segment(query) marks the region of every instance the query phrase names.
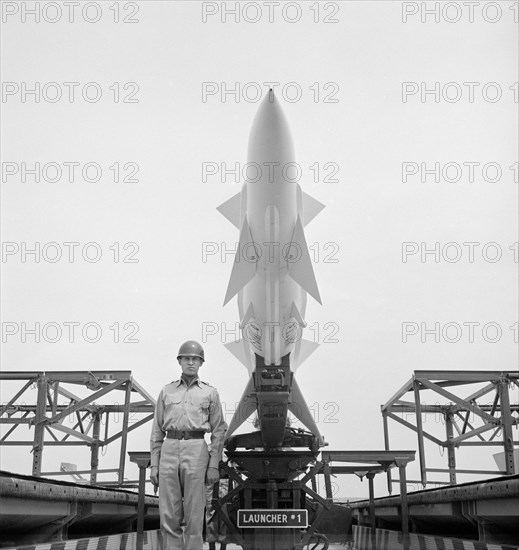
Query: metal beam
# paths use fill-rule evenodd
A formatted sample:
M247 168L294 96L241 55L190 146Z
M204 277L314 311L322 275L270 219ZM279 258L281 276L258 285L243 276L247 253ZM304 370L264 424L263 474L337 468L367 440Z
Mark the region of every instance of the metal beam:
M0 371L0 380L25 380L30 379L32 383L36 382L40 376L44 375L44 371L22 371L18 372L14 371Z
M502 447L503 443L498 441L494 441L474 442L464 441L459 443L459 446L497 446ZM515 445L519 445L519 441L514 439L513 444Z
M385 468L379 465L365 465L349 466L330 466L331 475L348 474L355 474L361 478L370 473L381 473L386 471Z
M464 434L459 436L452 439L453 444L458 444L466 439L493 429L495 428L495 425L491 424L487 424L483 426L482 426Z
M409 527L409 519L407 495L406 474L406 463L400 463L399 461L398 465L399 469L400 491L401 502L400 509L401 507L402 527L402 532L403 550L410 550Z
M416 409L415 402L405 401L399 400L396 402L387 409L388 411L406 413L414 413ZM435 404L434 405L422 403L421 408L422 412L427 413L431 413L442 414L446 406L447 405Z
M455 413L459 418L463 420L463 426L462 430L460 430L453 418L453 425L456 430L460 436L468 433L472 433L478 437L482 442L487 441L478 433L473 433L476 429L468 420L470 414L470 410L466 412L466 418L461 417L460 411L456 411ZM467 425L472 432L467 432L466 429Z
M384 440L384 446L386 451L389 451L390 447L389 436L388 421L387 419L388 415L385 409L382 413L383 418ZM392 487L391 470L387 468L387 483L388 493L391 494L392 492Z
M32 424L34 420L34 418L27 418L24 417L20 418L14 418L16 419L6 418L0 419L0 424ZM27 415L30 413L28 412L25 414Z
M79 470L63 471L59 471L49 472L42 472L41 476L64 476L74 474L90 474L92 470ZM97 470L97 473L114 473L120 470L117 468L112 468L110 469L101 469Z
M389 412L388 417L403 425L416 432L417 431L417 427L406 421ZM433 442L440 446L444 447L444 442L438 439L427 432L423 432L423 436Z
M455 469L455 473L468 474L494 475L501 475L505 473L498 470L482 470L460 469ZM450 471L449 469L441 468L427 468L427 472L442 473L449 473Z
M444 413L446 409L453 409L462 412L466 410L462 405L443 404L427 405L422 403L422 412L427 413L445 414ZM414 403L403 401L398 401L389 407L384 411L400 413L415 413L415 408ZM482 410L491 413L492 409L492 405L488 404L480 404L477 406ZM511 404L511 411L515 412L519 411L519 404Z
M54 440L55 441L59 441L55 434L52 432L48 426L45 426L45 430Z
M107 382L111 383L118 380L123 381L131 378L131 371L105 370L101 370L99 371L45 371L45 374L49 380L83 385L87 382L96 380L102 382Z
M87 411L82 417L78 417L81 418L81 421L85 420L91 413L89 412L91 411ZM79 422L76 422L72 427L72 429L76 430L79 425ZM62 441L66 441L68 439L69 435L65 435L62 440ZM59 422L61 423L60 424L64 421L63 420ZM79 414L78 412L75 414Z
M66 397L72 401L76 401L77 402L81 401L81 398L77 396L68 390L60 386L58 389L58 393L63 396Z
M13 404L33 383L33 380L29 380L15 395L8 403L0 408L0 416L4 414Z
M369 511L371 538L371 546L372 550L376 550L376 523L375 514L374 491L374 484L373 479L375 474L372 473L367 474L369 489Z
M46 419L45 415L46 403L46 396L47 382L44 375L38 377L37 384L37 388L38 392L37 397L37 408L34 420L35 429L33 451L33 465L32 470L33 476L38 477L41 475L41 467L44 437L44 423Z
M501 422L503 429L503 443L505 454L505 467L507 475L513 475L515 472L514 458L513 453L514 449L511 417L508 385L506 380L502 379L499 384L498 391L501 401Z
M456 484L456 464L455 449L453 441L453 422L451 414L446 414L445 417L446 434L447 450L447 456L449 476L449 480L452 485Z
M426 465L424 443L424 434L422 420L422 414L420 398L420 383L418 380L414 380L413 385L416 413L416 421L418 445L419 457L419 462L422 484L425 487L427 483Z
M5 445L4 441L6 441L9 436L21 423L25 423L29 424L30 423L32 419L26 419L27 415L28 416L29 412L24 412L22 419L16 419L21 421L19 422L14 424L5 434L0 440L0 445ZM2 423L2 419L0 419L0 423ZM9 419L4 419L7 420Z
M426 371L418 370L414 372L415 377L420 380L435 380L458 381L463 383L484 382L493 380L498 381L505 374L507 374L513 378L519 378L519 375L512 373L508 373L501 371L493 371L487 370L483 371L475 370L440 370Z
M411 390L413 386L413 379L411 379L403 385L385 404L380 407L382 411L386 410L389 406L402 397L403 395Z
M75 442L75 441L70 442L56 441L46 441L44 446L87 446L88 443L80 441ZM17 441L8 441L2 442L2 446L34 446L34 440L19 440Z
M125 384L126 380L118 380L106 386L102 389L93 394L86 398L78 402L71 405L57 415L49 419L52 423L60 421L63 418L65 418L77 410L79 410L84 406L99 398L113 390Z
M99 412L95 412L93 420L93 432L92 434L94 441L91 446L91 455L90 464L91 468L90 477L90 483L94 485L97 481L97 476L99 464L99 448L101 415Z
M156 404L156 399L143 388L137 381L132 378L132 384L135 389L146 399L148 403L151 403L155 408Z
M359 462L374 463L396 465L395 461L398 460L409 462L414 460L415 456L415 450L384 451L378 450L352 450L350 451L321 451L321 455L323 460L343 462Z
M428 380L422 379L421 383L428 388L453 401L454 403L463 405L466 409L476 414L488 422L494 422L496 419L482 410L477 406L466 401L452 393L442 388L436 384L431 382Z
M496 389L495 383L492 382L486 386L479 390L471 394L465 398L465 401L470 402L474 400L476 400L485 395L491 391Z
M120 452L119 470L118 479L119 483L123 483L124 479L124 469L126 457L127 436L128 432L128 425L130 409L131 398L132 384L131 379L126 380L125 396L125 400L123 417L121 445Z
M76 431L71 428L66 427L60 424L52 425L52 429L54 429L65 433L69 435L77 438L90 444L95 442L94 438L91 437Z
M151 414L128 427L127 432L128 433L134 430L154 418L154 414ZM122 431L115 434L109 438L102 441L102 445L105 446L122 437L123 433Z

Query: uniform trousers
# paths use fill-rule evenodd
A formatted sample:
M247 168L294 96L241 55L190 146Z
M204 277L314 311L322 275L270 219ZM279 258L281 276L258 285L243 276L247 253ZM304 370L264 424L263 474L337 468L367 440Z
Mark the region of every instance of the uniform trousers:
M225 542L226 540L227 527L225 523L215 511L212 504L213 490L213 486L209 484L206 488L206 538L208 543ZM225 479L220 479L219 484L219 498L224 497L228 491L228 481ZM227 503L222 506L227 508Z
M203 538L202 534L204 518L204 510L206 498L205 477L209 459L208 447L204 439L190 439L186 440L170 439L165 439L161 449L159 469L159 504L162 539L162 546L164 550L201 550L203 546ZM183 520L185 524L184 530L181 526Z

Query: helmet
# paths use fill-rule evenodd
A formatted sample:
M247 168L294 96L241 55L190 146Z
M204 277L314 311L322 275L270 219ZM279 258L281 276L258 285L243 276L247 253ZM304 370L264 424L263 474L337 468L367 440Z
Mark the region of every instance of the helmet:
M183 343L180 347L178 352L177 359L179 359L184 356L197 357L205 361L204 352L203 348L198 342L190 340Z

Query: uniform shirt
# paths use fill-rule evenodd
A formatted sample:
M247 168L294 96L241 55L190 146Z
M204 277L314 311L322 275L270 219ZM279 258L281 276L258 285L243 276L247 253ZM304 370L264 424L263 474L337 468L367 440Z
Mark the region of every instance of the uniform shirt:
M227 426L223 416L222 408L217 390L197 377L189 385L182 378L164 386L159 395L157 402L150 441L151 453L151 467L159 465L162 444L168 430L195 431L211 432L211 443L209 467L218 468L221 457Z

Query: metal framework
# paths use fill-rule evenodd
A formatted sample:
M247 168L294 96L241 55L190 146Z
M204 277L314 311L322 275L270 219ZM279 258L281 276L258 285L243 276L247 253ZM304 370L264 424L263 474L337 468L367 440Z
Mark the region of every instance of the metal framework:
M388 420L390 419L416 432L418 440L418 450L420 469L420 480L411 482L420 482L424 487L430 482L427 477L427 473L448 473L449 482L433 481L437 484L451 485L456 484L456 474L512 475L517 472L514 463L514 446L519 445L519 441L513 439L513 427L519 425L519 372L483 371L414 371L413 377L392 396L381 408L383 419L385 448L390 449ZM474 446L479 447L500 446L504 449L505 465L504 470L458 469L456 463L456 448ZM425 439L447 450L447 468L428 468L426 464ZM425 429L424 415L437 415L442 419L445 426L445 433L441 435L431 433ZM463 397L459 395L462 388L470 384L481 384L480 388ZM412 393L412 401L407 401L402 398L408 393ZM391 491L391 475L388 470L388 487ZM412 417L413 422L402 417L408 415ZM456 393L445 388L458 388ZM426 400L423 392L428 392ZM433 428L439 423L432 423Z
M90 476L89 484L124 486L137 484L124 479L128 434L153 419L155 401L132 377L131 371L33 371L19 372L0 372L0 381L20 381L23 385L0 409L0 424L9 427L0 439L0 446L31 446L33 455L32 475L36 477L71 475L70 469L64 468L60 471L42 472L42 456L45 446L85 446L90 448L90 470L76 470L72 473L77 476L85 474ZM100 450L115 441L120 441L119 467L99 470ZM32 440L16 438L18 428L23 425L34 429L34 436ZM71 385L87 387L91 393L85 397L80 397L67 388ZM119 392L119 399L114 398L105 405L98 402L112 392ZM98 481L98 474L116 474L116 481ZM31 388L36 388L37 392L30 392ZM140 400L135 402L134 395Z
M378 473L385 472L389 473L391 469L397 467L399 471L400 494L399 499L399 514L401 518L402 540L403 550L410 550L408 500L406 478L406 470L407 464L415 459L415 451L408 451L404 450L392 451L386 449L385 451L368 450L344 451L323 451L320 468L325 477L326 493L331 499L331 486L330 475L339 474L354 474L361 478L368 477L369 495L369 517L371 548L376 550L376 527L374 485L374 478ZM333 466L333 462L344 462L351 464L348 466Z
M213 505L237 543L248 549L260 547L248 529L238 529L236 521L236 512L239 507L252 509L258 502L258 498L266 498L264 509L277 508L288 503L288 508L305 508L309 510L310 523L305 532L269 534L262 542L276 539L272 548L296 548L301 549L320 540L326 541L326 537L318 534L317 530L320 524L333 505L331 476L338 474L355 474L361 477L367 476L369 484L369 516L367 520L371 526L371 536L374 545L376 532L375 517L374 486L373 479L375 475L397 467L400 473L400 477L402 540L404 549L409 550L409 519L407 506L406 477L406 465L415 459L415 451L379 451L373 450L321 451L321 460L315 460L316 452L286 451L271 452L262 465L273 473L283 467L282 458L287 457L290 461L291 471L298 479L292 479L284 482L271 480L263 484L249 471L244 475L243 469L236 466L266 455L260 452L249 451L229 453L229 461L220 463L221 470L229 477L229 491L223 498L218 498L218 486L213 493ZM326 497L317 494L316 477L320 473L324 476ZM349 463L349 466L336 466L335 463Z
M270 548L295 548L302 549L304 545L309 544L325 514L331 507L331 499L324 499L305 484L319 472L312 468L301 480L279 481L271 480L267 482L260 482L256 476L247 471L248 477L227 462L221 462L220 466L228 478L228 493L218 500L218 485L213 492L213 505L216 512L222 519L227 527L227 532L233 536L235 541L245 549L250 550L257 548L259 543L266 545ZM271 531L258 533L258 530L245 530L237 527L236 514L238 508L250 509L255 507L263 509L275 509L279 507L298 508L308 508L312 513L311 522L309 527L304 534L298 529L284 529L274 535ZM298 453L289 451L291 460L298 460L294 456L302 457L301 468L308 458L312 458L309 452L305 457L303 452ZM278 462L282 458L280 453L263 462ZM259 495L265 502L258 502Z

